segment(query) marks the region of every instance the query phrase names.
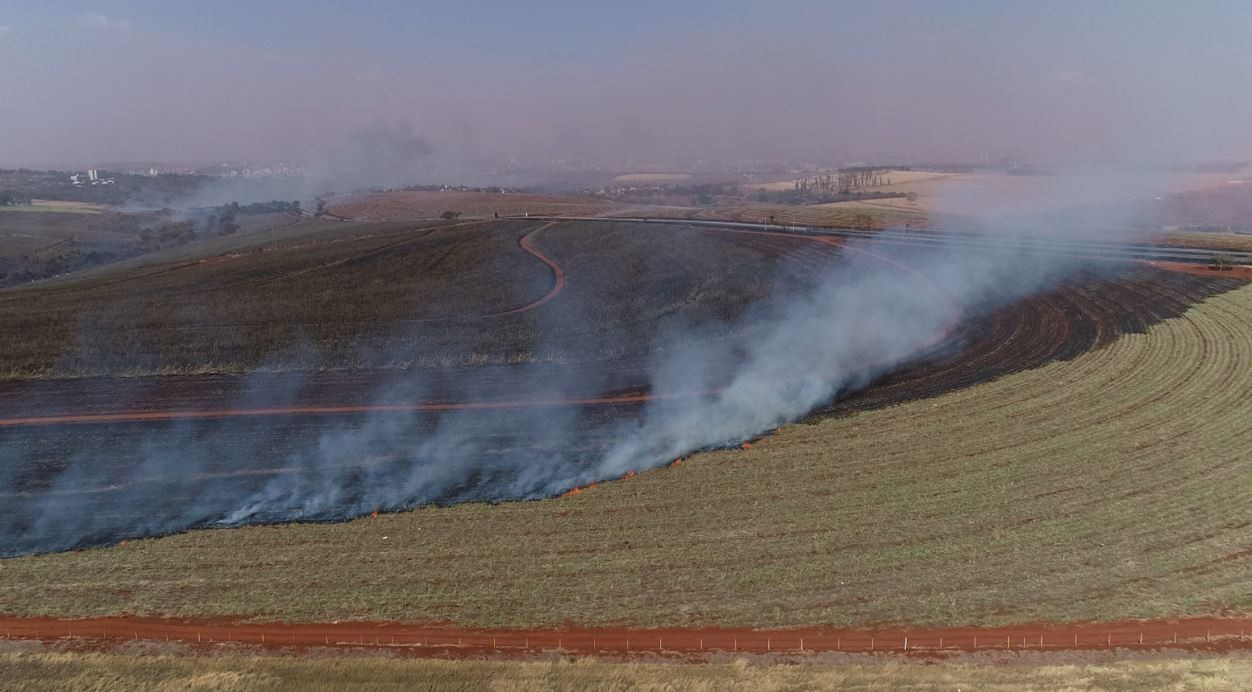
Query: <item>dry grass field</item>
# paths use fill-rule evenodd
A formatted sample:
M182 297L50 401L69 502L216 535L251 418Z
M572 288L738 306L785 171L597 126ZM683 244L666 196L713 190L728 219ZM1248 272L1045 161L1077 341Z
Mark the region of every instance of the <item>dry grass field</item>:
M195 251L156 253L53 282L32 284L0 292L0 321L13 328L0 331L0 379L239 372L262 366L269 370L360 369L586 358L646 350L667 319L732 319L749 304L767 295L795 267L781 266L771 254L696 232L626 223L585 226L569 221L541 231L534 246L558 259L571 280L541 319L527 312L508 313L541 298L553 287L552 269L519 247L518 239L543 225L541 221L512 220L489 224L464 223L445 229L421 223L305 224L195 245ZM476 319L493 316L486 327Z
M783 225L799 225L844 228L884 228L904 225L923 226L927 221L927 214L919 209L901 206L840 203L836 204L801 206L754 204L755 205L694 208L674 207L651 207L625 210L619 213L624 216L651 218L679 218L719 220L765 224L773 216L773 223Z
M567 691L632 690L710 692L728 690L899 690L916 692L963 689L994 690L1080 690L1135 691L1152 689L1225 691L1242 689L1252 674L1252 659L1242 655L1184 657L1180 654L1124 655L1107 654L1023 655L1008 657L962 656L945 660L944 666L920 660L847 656L810 657L779 663L759 657L695 664L647 660L628 662L562 658L515 662L483 660L453 661L367 655L259 654L243 650L216 651L207 657L183 649L148 645L111 653L87 653L25 645L0 646L0 680L21 681L20 689L35 692L77 690L214 690L224 692L239 690L468 690Z
M1252 235L1245 234L1194 232L1173 231L1160 235L1160 240L1163 244L1219 250L1230 250L1244 252L1252 252Z
M594 215L605 212L614 205L607 202L590 198L506 193L447 191L403 191L347 196L331 199L326 210L338 216L363 221L406 221L438 219L445 210L459 212L463 218L491 218L495 214L502 216L527 214L540 215Z
M267 526L201 531L101 549L0 561L0 613L67 616L124 613L182 616L242 615L297 621L379 619L489 626L604 625L840 626L1001 624L1252 612L1252 588L1246 577L1252 555L1252 430L1246 425L1252 406L1252 286L1214 296L1180 316L1074 357L927 399L787 427L746 450L717 451L572 496L543 501L426 508L340 524Z
M93 243L106 244L110 243L121 244L134 240L133 234L117 233L108 229L110 219L113 215L72 209L53 211L41 211L39 207L0 207L0 262L9 259L15 259L53 247L58 243L75 239Z
M612 182L618 184L660 184L684 182L692 178L691 174L677 173L633 173L620 175L613 177Z

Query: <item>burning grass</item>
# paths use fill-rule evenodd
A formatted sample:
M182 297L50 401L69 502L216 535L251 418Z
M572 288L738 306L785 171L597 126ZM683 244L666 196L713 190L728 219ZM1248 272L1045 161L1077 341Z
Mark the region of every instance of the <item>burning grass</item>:
M847 626L893 623L924 625L994 624L1252 612L1248 546L1252 541L1252 432L1246 425L1252 397L1252 286L1210 298L1182 315L1077 356L929 399L787 427L747 448L700 454L674 465L549 501L431 508L338 524L269 526L191 533L97 550L0 561L0 613L68 616L125 613L200 616L248 614L286 620L385 619L484 626L604 625Z

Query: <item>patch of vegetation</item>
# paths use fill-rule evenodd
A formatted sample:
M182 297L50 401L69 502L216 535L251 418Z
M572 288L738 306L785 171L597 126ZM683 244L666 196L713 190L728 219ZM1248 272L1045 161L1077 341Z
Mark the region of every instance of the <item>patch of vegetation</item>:
M262 690L452 689L457 690L504 689L525 692L604 690L810 690L885 689L909 691L968 689L1096 690L1129 692L1147 689L1235 689L1252 677L1252 658L1238 653L1217 656L1170 653L1130 657L1105 654L1023 655L1006 658L958 655L937 666L935 662L850 656L816 658L782 664L763 658L711 663L633 662L563 658L519 662L480 660L459 661L400 657L390 655L313 652L302 655L226 650L203 656L185 648L131 646L129 652L92 653L12 644L0 653L0 679L20 682L20 688L34 692L89 689L138 691L183 689Z

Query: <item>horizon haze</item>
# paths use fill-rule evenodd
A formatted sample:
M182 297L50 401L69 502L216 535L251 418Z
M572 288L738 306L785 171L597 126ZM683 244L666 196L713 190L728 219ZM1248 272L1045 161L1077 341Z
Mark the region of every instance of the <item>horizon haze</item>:
M1243 84L1252 62L1244 44L1252 6L1241 3L1060 3L1013 9L994 2L782 3L545 3L542 9L507 3L475 3L475 12L441 3L410 4L387 0L359 13L328 3L214 3L211 9L147 1L0 5L0 73L14 97L0 101L0 118L12 136L0 140L0 165L90 165L115 161L327 161L361 133L384 127L428 148L434 162L575 158L593 161L661 160L707 165L740 160L841 161L973 160L980 157L1127 163L1191 162L1247 157L1252 138L1244 125L1252 114L1252 92Z

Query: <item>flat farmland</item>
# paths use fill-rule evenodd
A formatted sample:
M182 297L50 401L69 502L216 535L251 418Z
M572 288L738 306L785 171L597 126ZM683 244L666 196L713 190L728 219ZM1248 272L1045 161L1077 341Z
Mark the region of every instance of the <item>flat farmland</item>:
M765 249L727 242L693 231L651 228L629 223L586 226L519 220L489 225L469 223L436 228L397 224L340 228L337 232L292 230L275 244L256 239L230 247L217 244L192 257L185 253L94 271L79 278L0 291L0 316L15 328L0 335L0 377L11 379L121 375L240 372L260 367L271 370L385 369L585 359L644 353L670 321L733 320L747 305L766 296L781 281L801 286L836 249L809 248L804 241L777 241ZM569 281L541 312L525 309L554 291L554 271L533 252L555 256ZM783 261L788 253L817 256L818 265ZM520 244L529 235L530 251Z
M349 619L449 622L471 626L619 625L748 627L996 624L1250 612L1247 582L1252 470L1247 461L1252 382L1238 375L1252 366L1252 288L1235 281L1211 288L1164 288L1158 274L1135 290L1156 293L1164 312L1093 324L1090 346L987 381L922 398L847 410L786 427L746 449L715 451L573 495L544 501L430 507L339 524L291 524L193 532L102 549L9 559L0 564L0 613L63 616L121 613L202 616L236 615L309 622ZM1111 315L1123 314L1106 291L1089 290L1078 314L1103 304ZM1061 333L1082 320L1054 322Z
M677 207L648 207L640 209L630 208L617 213L626 216L648 218L676 218L729 221L766 224L773 217L772 223L779 225L801 225L840 228L884 228L906 225L924 227L929 219L924 210L903 206L839 203L835 204L805 206L753 204L749 205L693 208Z
M117 215L83 211L76 209L47 208L56 211L40 211L41 207L0 207L0 263L51 250L59 243L78 240L95 244L122 244L135 239L135 234L117 232L110 223Z
M314 651L304 656L234 650L206 655L188 647L152 646L105 652L85 652L69 647L44 647L16 644L0 649L0 676L23 680L23 688L36 691L92 688L106 680L119 690L157 690L198 688L291 690L324 689L499 689L542 692L614 689L719 690L804 689L887 689L919 692L950 689L1139 690L1162 686L1174 689L1235 689L1252 674L1252 662L1246 655L1184 656L1174 653L1144 654L1120 660L1106 654L1044 654L1009 656L958 656L945 658L942 666L931 661L859 656L803 657L797 660L772 657L741 657L731 662L685 663L664 660L622 661L560 658L516 662L481 660L430 660L384 655L329 655Z
M358 220L385 221L438 219L443 212L454 211L467 218L491 218L496 214L507 216L524 214L590 216L605 212L614 206L607 202L590 198L512 193L466 192L459 191L410 191L375 193L332 198L326 208L329 212L342 217Z

